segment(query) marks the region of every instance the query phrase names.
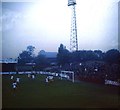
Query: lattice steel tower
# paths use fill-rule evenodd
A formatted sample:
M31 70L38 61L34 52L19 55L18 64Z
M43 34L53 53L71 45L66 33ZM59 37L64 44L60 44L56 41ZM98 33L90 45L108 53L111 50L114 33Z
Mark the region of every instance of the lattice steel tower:
M72 11L72 16L71 23L71 27L70 40L70 51L77 51L78 49L78 45L77 32L76 18L76 9L75 8L76 4L76 0L68 0L68 6L71 7Z

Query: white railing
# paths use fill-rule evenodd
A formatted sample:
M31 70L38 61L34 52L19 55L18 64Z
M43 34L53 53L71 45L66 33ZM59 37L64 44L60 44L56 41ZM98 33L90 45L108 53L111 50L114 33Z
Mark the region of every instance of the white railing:
M57 75L61 73L48 72L42 71L26 71L24 72L18 72L19 75L20 74L30 74L34 73L37 74L43 74L48 75L59 76ZM17 72L0 72L0 74L16 74Z

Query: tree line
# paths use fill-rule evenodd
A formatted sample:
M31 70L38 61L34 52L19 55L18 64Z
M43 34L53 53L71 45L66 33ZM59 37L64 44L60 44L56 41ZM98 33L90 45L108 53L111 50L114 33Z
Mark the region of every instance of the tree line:
M116 63L116 64L120 63L120 53L117 49L113 49L106 51L108 52L103 52L100 50L93 50L95 51L89 50L81 50L73 52L69 52L63 44L61 44L58 50L57 59L59 65L64 65L68 63L80 62L93 61L104 61L108 63Z
M113 49L106 51L108 52L103 52L100 50L93 50L95 51L89 50L81 50L73 52L71 52L67 49L66 48L63 44L60 44L60 47L58 47L57 60L57 65L59 66L63 66L67 64L82 62L91 61L103 61L108 63L111 64L116 63L114 64L119 64L120 62L120 53L117 49ZM51 65L50 64L50 63L46 57L43 53L42 51L38 52L38 54L36 57L34 53L35 47L30 45L31 46L27 46L26 50L23 51L19 54L18 59L18 64L21 65L25 65L27 63L34 63L39 66L39 67L44 68Z

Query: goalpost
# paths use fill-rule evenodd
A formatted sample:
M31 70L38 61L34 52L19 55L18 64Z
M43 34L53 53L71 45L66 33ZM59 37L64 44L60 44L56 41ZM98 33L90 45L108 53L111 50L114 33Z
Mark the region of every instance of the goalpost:
M75 80L74 73L73 71L61 71L60 76L61 80L63 78L67 78L68 80L72 80L73 84Z

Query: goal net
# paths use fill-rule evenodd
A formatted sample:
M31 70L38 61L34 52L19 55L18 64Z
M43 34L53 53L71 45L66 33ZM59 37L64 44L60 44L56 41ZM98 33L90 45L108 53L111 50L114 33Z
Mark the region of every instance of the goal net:
M61 71L61 73L59 75L61 80L64 79L71 80L73 83L75 81L74 76L74 72L72 71Z

